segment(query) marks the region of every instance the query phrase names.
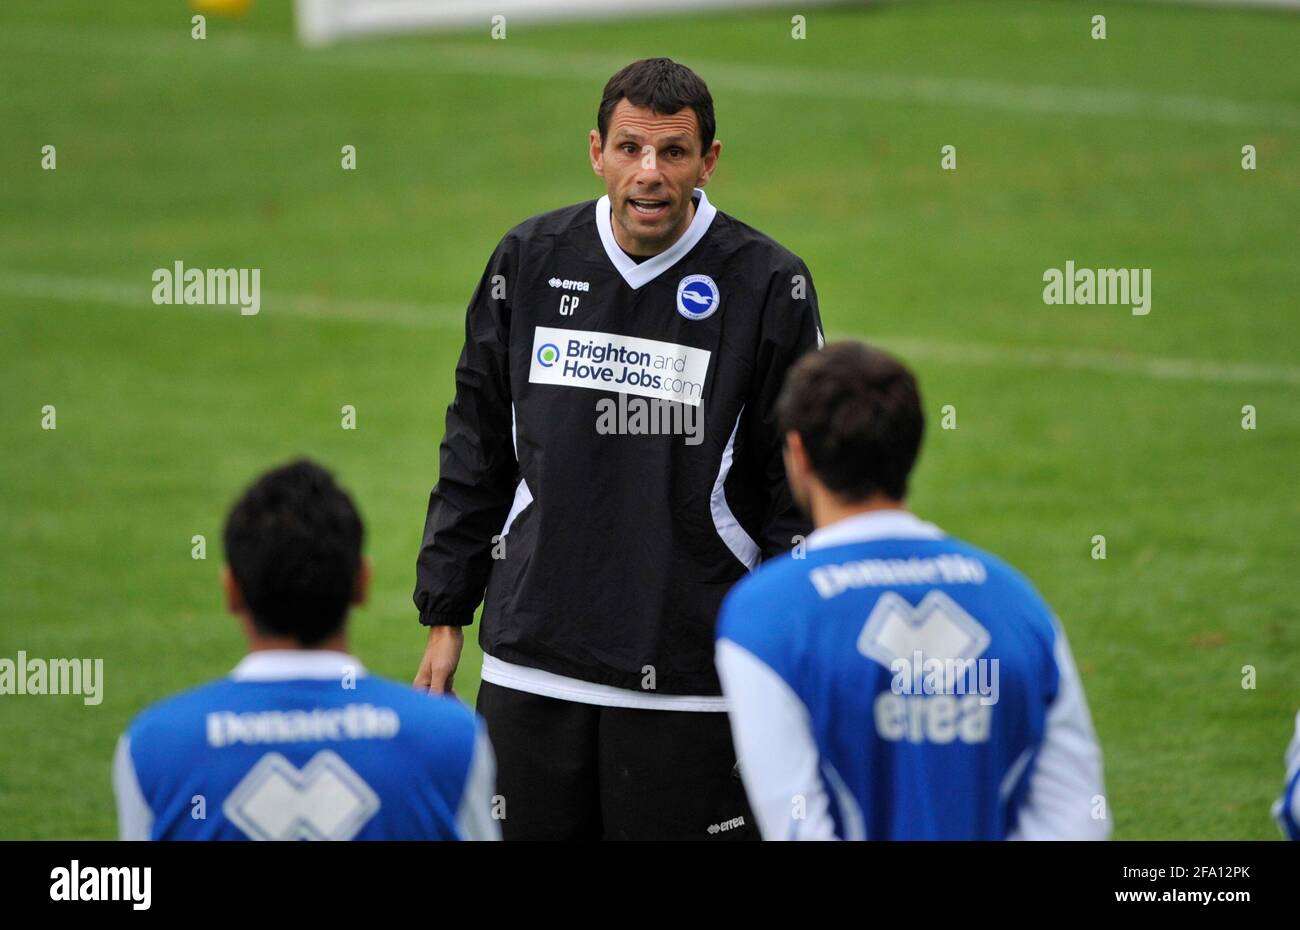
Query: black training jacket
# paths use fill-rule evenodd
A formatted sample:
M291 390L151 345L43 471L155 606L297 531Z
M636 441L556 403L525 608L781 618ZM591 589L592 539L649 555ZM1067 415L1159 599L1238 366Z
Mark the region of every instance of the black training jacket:
M671 250L638 264L619 248L611 232L607 197L530 218L509 232L493 252L472 299L440 456L440 475L431 493L413 596L424 625L467 625L483 600L480 642L484 652L508 662L605 685L641 689L650 666L659 694L719 695L713 660L715 615L728 588L761 560L786 551L812 528L794 506L786 486L774 405L788 368L802 353L821 345L821 327L814 285L803 261L768 237L713 207L698 188L695 221Z

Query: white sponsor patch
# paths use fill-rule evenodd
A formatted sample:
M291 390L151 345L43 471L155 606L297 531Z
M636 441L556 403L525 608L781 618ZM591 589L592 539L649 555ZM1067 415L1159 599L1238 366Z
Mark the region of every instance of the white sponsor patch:
M589 388L665 399L695 406L699 405L711 355L710 351L661 341L590 331L539 327L535 331L529 380L533 383Z

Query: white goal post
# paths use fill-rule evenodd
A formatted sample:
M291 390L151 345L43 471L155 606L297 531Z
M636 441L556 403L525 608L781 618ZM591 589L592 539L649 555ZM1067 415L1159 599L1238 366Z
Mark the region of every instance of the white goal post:
M307 45L322 45L343 39L404 32L477 27L491 29L494 17L503 16L508 23L571 19L625 18L709 10L781 6L794 12L833 0L801 0L797 4L786 0L295 0L297 30L300 40ZM1150 0L1152 2L1285 8L1300 8L1300 0Z
M474 27L491 28L494 16L504 16L507 23L567 19L625 18L716 9L783 6L791 8L788 0L614 0L295 0L297 29L300 40L309 45L321 45L342 39L400 32ZM815 6L817 0L803 0L797 7Z

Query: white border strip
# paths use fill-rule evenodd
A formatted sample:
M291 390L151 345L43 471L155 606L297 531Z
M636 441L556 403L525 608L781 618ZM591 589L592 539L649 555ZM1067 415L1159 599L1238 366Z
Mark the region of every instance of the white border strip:
M748 570L753 571L760 561L761 549L738 522L726 499L725 482L733 463L734 446L744 408L742 407L722 455L720 468L712 489L710 504L713 521L717 532L732 553Z

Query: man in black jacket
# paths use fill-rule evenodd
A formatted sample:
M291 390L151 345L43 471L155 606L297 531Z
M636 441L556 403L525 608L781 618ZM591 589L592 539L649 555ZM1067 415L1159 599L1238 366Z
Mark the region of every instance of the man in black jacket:
M823 341L815 292L804 262L776 242L715 208L703 192L719 158L712 100L705 83L688 68L663 58L634 62L609 79L589 142L592 168L606 182L607 196L531 218L510 231L493 252L473 298L417 567L416 604L430 637L415 683L434 692L450 691L467 624L483 599L480 641L485 656L478 705L496 752L505 838L743 838L757 836L740 782L712 653L715 615L728 588L761 560L788 550L810 529L788 494L773 406L789 366Z

